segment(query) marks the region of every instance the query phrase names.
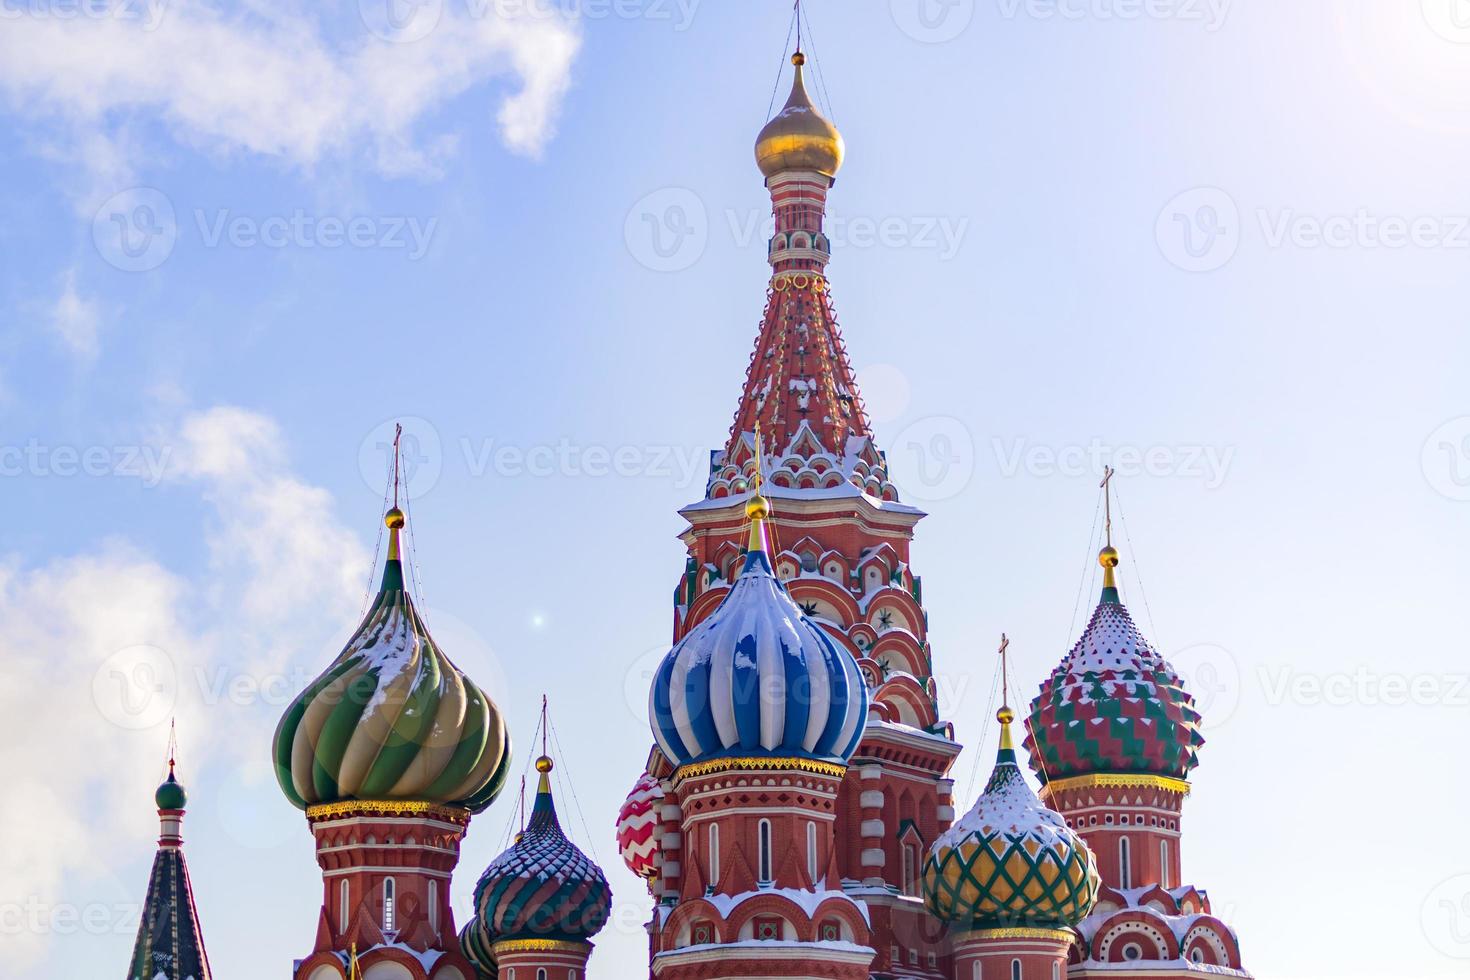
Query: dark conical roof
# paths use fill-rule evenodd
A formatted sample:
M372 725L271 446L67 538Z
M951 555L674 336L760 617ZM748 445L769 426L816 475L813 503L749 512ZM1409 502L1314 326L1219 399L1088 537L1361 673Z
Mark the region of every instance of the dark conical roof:
M165 819L164 833L153 864L136 940L128 971L128 980L208 980L212 978L188 870L177 833L177 816Z

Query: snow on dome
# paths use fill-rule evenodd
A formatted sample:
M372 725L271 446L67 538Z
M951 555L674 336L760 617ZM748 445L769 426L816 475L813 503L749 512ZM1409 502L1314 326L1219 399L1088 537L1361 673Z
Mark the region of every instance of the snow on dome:
M655 675L650 698L650 725L660 748L676 767L727 757L801 758L845 764L857 748L868 711L869 694L855 660L797 607L775 575L763 549L749 551L742 572L717 610L687 634L669 653Z
M1071 926L1085 918L1094 906L1101 883L1094 856L1083 840L1067 826L1063 816L1045 807L1027 783L1015 759L1007 728L991 779L973 809L937 840L925 862L923 882L926 905L934 916L963 928L1017 926Z
M659 820L658 805L665 798L660 782L650 774L645 773L639 779L619 812L617 824L617 841L624 863L638 877L651 880L657 876L657 848L656 832Z
M1115 591L1106 591L1081 638L1041 687L1032 704L1025 742L1034 772L1044 781L1097 773L1139 773L1185 779L1198 762L1197 750L1205 741L1200 732L1201 717L1179 675L1142 637Z
M431 637L406 590L398 550L398 529L391 524L390 545L380 590L362 623L332 665L300 694L283 715L274 738L275 767L282 792L298 808L349 800L402 800L464 807L477 814L489 806L503 789L510 765L510 740L500 711L487 695L448 659Z
M512 847L491 862L475 887L474 900L480 938L489 937L492 941L538 939L586 942L602 930L611 913L611 891L603 871L566 837L559 823L549 783L550 760L543 760L542 776L531 819Z

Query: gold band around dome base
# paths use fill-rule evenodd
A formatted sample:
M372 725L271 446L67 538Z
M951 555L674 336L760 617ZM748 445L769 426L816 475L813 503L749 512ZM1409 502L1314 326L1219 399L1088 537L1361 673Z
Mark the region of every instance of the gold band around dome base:
M459 824L469 824L470 811L463 808L425 802L400 800L347 800L309 806L306 811L307 818L313 821L343 817L377 815L432 817Z
M521 953L564 953L580 955L591 950L591 943L544 939L520 939L499 941L491 944L498 955Z
M790 288L801 290L812 289L817 292L823 292L826 287L826 279L820 273L810 272L800 273L779 273L772 277L771 288L778 293L783 292Z
M1042 796L1074 789L1097 788L1152 788L1187 796L1192 789L1186 780L1149 774L1113 774L1103 773L1085 775L1053 780L1042 787Z
M956 935L954 942L959 943L977 940L1008 940L1017 939L1050 940L1071 944L1077 937L1073 932L1063 929L1035 927L1004 927L976 929Z
M799 771L841 779L846 775L847 766L796 758L730 758L681 766L673 775L674 782L730 771Z

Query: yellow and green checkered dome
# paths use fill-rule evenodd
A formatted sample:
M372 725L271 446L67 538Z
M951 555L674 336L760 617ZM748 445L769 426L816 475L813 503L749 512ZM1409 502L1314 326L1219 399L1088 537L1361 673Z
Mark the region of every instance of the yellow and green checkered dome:
M274 740L275 769L283 793L296 807L355 800L400 800L456 806L480 813L496 799L505 785L510 765L510 739L501 713L485 692L452 663L429 634L406 589L398 542L403 514L395 508L387 514L390 542L381 588L360 626L331 666L294 700L279 723Z
M1074 926L1092 912L1101 884L1094 855L1080 837L1068 828L1062 816L1044 806L1027 783L1017 762L1009 731L1010 709L1002 709L1003 734L995 768L986 788L973 809L936 842L926 860L922 879L927 908L938 918L962 928L1044 927L1061 928Z

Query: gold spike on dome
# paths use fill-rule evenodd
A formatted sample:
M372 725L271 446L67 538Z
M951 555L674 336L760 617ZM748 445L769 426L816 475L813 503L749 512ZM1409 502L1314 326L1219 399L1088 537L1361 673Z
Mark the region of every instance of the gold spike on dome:
M750 535L748 549L753 552L767 552L766 532L765 523L771 512L771 501L762 494L764 458L760 425L756 422L754 440L755 463L756 467L752 485L753 495L746 505L746 514L751 523Z
M1104 597L1116 600L1117 592L1115 570L1119 564L1120 558L1118 550L1113 546L1111 538L1111 498L1112 490L1111 485L1115 470L1110 466L1106 466L1104 478L1100 484L1105 496L1105 528L1106 540L1105 547L1099 551L1098 561L1104 570Z
M795 73L792 89L786 105L762 130L757 139L755 150L758 167L767 178L789 171L814 171L834 178L842 165L845 154L845 143L838 129L820 113L809 97L804 82L805 55L799 50L792 57Z

